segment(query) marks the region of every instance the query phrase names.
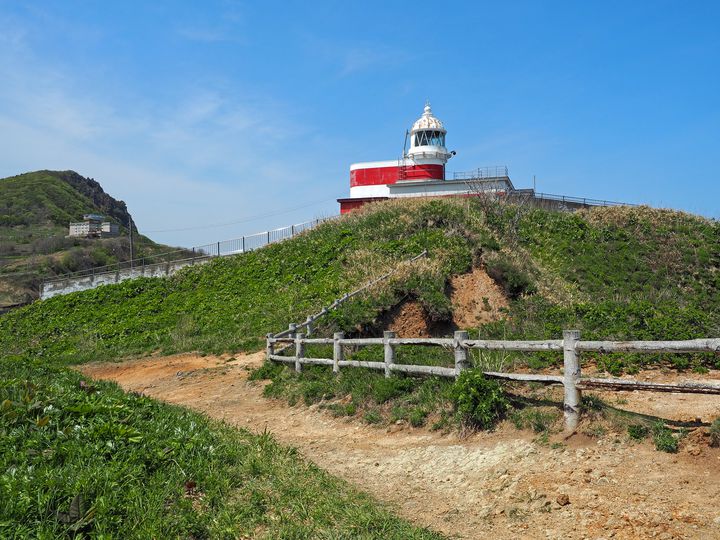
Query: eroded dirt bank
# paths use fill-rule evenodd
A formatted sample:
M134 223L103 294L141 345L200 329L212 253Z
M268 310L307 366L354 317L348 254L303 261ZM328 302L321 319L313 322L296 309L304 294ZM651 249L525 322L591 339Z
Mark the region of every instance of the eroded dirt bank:
M649 444L627 443L626 437L607 435L598 441L578 436L557 448L535 444L531 436L506 426L490 434L480 434L464 439L400 425L380 429L361 424L356 420L336 419L313 407L293 406L262 397L262 384L247 382L248 369L263 362L263 352L236 358L187 355L158 357L113 364L89 364L79 367L87 376L117 381L123 388L202 411L211 416L254 431L270 430L279 441L298 447L304 455L328 471L350 481L392 505L400 515L455 538L661 538L720 538L720 451L695 444L700 450L672 455L655 451ZM651 414L655 402L665 413L673 402L672 414L678 419L695 416L696 401L677 400L678 396L655 396L656 401L623 392L629 408ZM720 415L720 396L691 397L701 399L704 413Z

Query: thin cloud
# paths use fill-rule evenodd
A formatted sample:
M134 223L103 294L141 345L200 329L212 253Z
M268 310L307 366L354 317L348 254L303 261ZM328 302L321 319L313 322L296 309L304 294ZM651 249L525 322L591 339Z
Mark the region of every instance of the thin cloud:
M287 144L287 139L313 132L313 128L295 118L292 107L271 98L238 93L236 88L220 90L191 86L181 92L182 98L161 103L150 101L144 96L133 102L125 97L120 101L89 86L70 67L47 64L23 44L0 50L0 177L38 169L73 169L99 180L110 194L126 201L141 229L165 229L188 223L195 225L261 213L263 209L286 208L299 199L289 195L293 186L302 188L302 200L327 199L327 192L320 186L313 185L313 159L295 146ZM197 245L218 239L211 230L163 235L163 240L176 245ZM223 232L229 237L277 226L283 219L277 216Z

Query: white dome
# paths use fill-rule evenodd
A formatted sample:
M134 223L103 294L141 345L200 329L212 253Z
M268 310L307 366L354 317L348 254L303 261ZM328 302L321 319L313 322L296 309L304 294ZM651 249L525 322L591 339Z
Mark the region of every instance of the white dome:
M429 101L425 106L423 115L413 124L411 132L414 132L420 130L430 129L435 130L446 131L441 121L432 114L432 113Z

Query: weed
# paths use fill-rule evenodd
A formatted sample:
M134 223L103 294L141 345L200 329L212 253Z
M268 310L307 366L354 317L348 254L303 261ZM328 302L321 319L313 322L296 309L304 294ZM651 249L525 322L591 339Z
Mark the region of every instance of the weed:
M665 426L662 421L659 421L654 424L652 429L653 441L657 450L670 453L676 453L678 450L678 439L673 435L672 431Z
M559 418L559 412L553 409L548 409L544 410L531 407L527 407L523 409L513 411L510 416L510 420L516 428L520 430L525 429L531 429L536 433L549 432L554 424Z
M596 438L601 438L607 434L607 428L599 423L593 423L587 428L586 428L585 432L588 436Z
M494 427L497 422L503 418L509 407L509 403L499 383L486 378L479 370L466 370L461 373L452 389L452 399L454 403L456 412L463 423L472 427L486 430Z
M378 424L382 422L383 418L381 414L376 410L374 409L370 409L365 412L363 416L363 420L369 424Z
M644 439L649 435L649 430L647 426L640 424L632 424L627 426L627 431L630 438L634 440L639 441Z
M581 409L585 411L591 411L596 413L600 413L604 411L607 406L603 400L599 397L595 395L588 394L582 395L581 402Z
M354 416L357 411L357 406L353 403L348 403L344 404L340 403L332 403L328 404L325 404L320 407L330 411L333 415L337 417L348 416Z
M248 380L252 381L257 380L272 379L279 375L283 368L281 364L265 361L260 367L253 370L249 373Z
M516 353L506 351L478 350L476 351L470 350L470 354L473 366L483 372L501 372L512 371L517 355Z
M537 288L528 274L514 265L509 259L504 256L498 256L487 263L487 273L491 277L502 287L510 298L515 299L519 298L522 294L533 294L537 292Z
M409 421L411 426L416 427L422 427L425 423L428 412L422 409L416 408L411 411L409 417Z
M720 418L716 418L712 423L709 430L710 436L710 445L714 447L720 447Z

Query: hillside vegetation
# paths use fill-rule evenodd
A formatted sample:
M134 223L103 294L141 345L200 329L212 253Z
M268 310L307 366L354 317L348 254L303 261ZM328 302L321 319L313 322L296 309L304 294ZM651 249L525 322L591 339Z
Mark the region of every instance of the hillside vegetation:
M256 435L210 420L198 413L136 395L124 394L115 384L86 382L79 374L38 361L0 357L0 538L268 538L326 538L439 539L435 534L418 529L397 518L368 497L302 459L294 449L278 445L268 433Z
M195 350L210 352L257 350L267 332L280 330L355 287L425 249L431 254L327 318L319 331L343 330L350 334L379 332L383 314L403 298L417 298L432 321L450 321L452 311L446 288L449 277L482 264L512 299L505 320L470 330L486 337L558 338L564 328L579 327L587 338L681 339L717 335L720 329L720 224L710 220L678 212L643 208L602 208L571 214L482 204L471 201L431 200L377 204L364 211L327 223L299 237L256 251L185 270L168 279L141 279L51 299L0 317L0 347L9 351L35 354L68 363L161 351L172 352ZM641 358L607 356L608 367L616 369L633 364ZM678 357L680 364L716 362L714 356ZM538 353L530 359L539 365L556 360Z
M115 199L106 193L96 180L83 177L73 171L38 171L0 179L0 306L26 302L38 297L39 282L54 275L97 267L129 259L130 253L127 226L131 218L124 202ZM102 239L66 238L69 222L82 220L82 216L88 213L97 213L120 225L124 235L120 238ZM151 254L170 249L155 243L140 235L136 240L136 254Z
M388 313L401 302L418 301L426 316L448 332L453 331L450 277L481 266L504 290L509 302L504 318L468 330L482 337L558 338L563 328L579 327L587 338L679 339L720 334L720 230L717 222L677 212L642 208L608 208L576 213L556 213L470 200L418 200L377 203L280 244L186 269L167 279L139 279L46 300L0 315L0 463L0 516L0 532L18 537L36 532L49 536L83 533L135 537L434 538L432 533L415 529L342 483L332 479L265 436L237 432L191 412L121 392L113 385L89 383L64 365L160 352L236 352L262 349L264 334L281 330L424 249L429 257L402 268L391 278L324 319L317 334L377 335L385 328ZM457 383L436 378L391 377L355 368L333 377L326 367L306 368L300 376L285 367L267 364L252 374L253 379L270 378L265 394L321 405L337 416L360 416L370 424L400 422L440 429L460 424L484 429L507 417L520 429L532 429L544 441L563 414L540 394L531 394L545 406L529 406L522 396L508 396L500 383L485 380L477 370L466 371ZM712 355L643 356L605 355L595 359L612 373L636 369L640 363L673 363L674 367L701 370L718 363ZM517 361L535 369L561 362L561 356L541 353L514 358L477 354L473 359L479 368ZM453 354L440 349L400 348L397 361L450 366ZM601 401L591 395L582 403L591 416L614 422ZM621 426L636 438L647 437L653 427L623 417ZM653 433L665 451L677 450L676 438L661 425ZM347 353L358 359L375 359L382 352L371 347ZM310 356L330 355L330 351L308 347Z

